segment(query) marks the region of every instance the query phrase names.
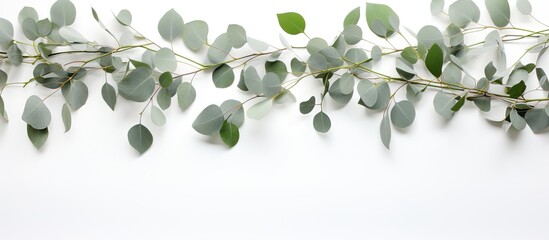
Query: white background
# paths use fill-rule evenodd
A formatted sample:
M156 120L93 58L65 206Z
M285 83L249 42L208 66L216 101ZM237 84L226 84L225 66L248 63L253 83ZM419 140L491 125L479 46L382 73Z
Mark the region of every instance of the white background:
M73 129L64 135L60 114L63 101L60 92L46 102L54 115L48 142L40 152L36 151L27 139L25 125L20 119L25 100L30 95L46 96L51 91L32 85L24 89L10 86L3 94L11 120L9 124L0 122L0 239L328 239L549 239L549 162L547 158L548 134L534 135L528 128L524 132L507 134L497 126L484 120L470 102L448 123L437 115L432 106L433 92L428 92L417 105L416 123L407 130L394 130L391 151L386 150L379 139L380 114L368 112L353 102L343 109L330 102L327 107L333 126L329 134L317 134L312 127L312 115L301 115L296 104L275 107L262 121L247 120L241 131L241 140L237 147L229 150L216 140L199 135L190 127L194 118L205 106L231 98L243 100L246 96L233 89L216 90L207 74L200 75L197 82L198 99L184 114L175 105L167 112L168 124L161 128L155 127L146 116L145 124L150 127L155 137L153 147L141 157L128 145L126 135L128 129L137 122L142 105L129 103L120 98L116 111L112 112L101 99L100 88L104 80L102 74L91 74L86 81L90 89L88 104L73 114ZM93 20L89 8L93 5L104 22L119 35L123 29L114 22L111 13L127 7L133 14L135 26L146 35L161 42L156 30L157 20L170 8L175 8L186 21L202 19L210 24L210 40L225 30L227 23L242 24L251 36L279 46L276 13L294 11L301 13L307 21L307 34L330 40L341 31L343 18L353 8L361 5L361 24L368 39L376 39L365 26L363 0L315 1L249 1L243 0L221 1L100 1L74 0L78 10L76 26L85 36L103 43L112 43ZM443 29L447 21L444 16L432 17L429 10L430 1L385 0L400 16L401 24L417 31L422 25L433 24ZM34 6L42 18L49 16L49 8L53 1L2 1L0 15L16 24L18 11L25 5ZM299 102L321 90L316 82L310 79L295 91ZM26 81L31 75L32 68L17 69L2 65L10 73L10 81ZM519 15L511 0L513 22L534 29L542 28ZM544 10L548 5L540 0L533 3L537 17L549 22ZM482 9L482 23L490 23L482 1L476 1ZM289 40L297 45L306 41L303 36L288 36ZM514 62L521 52L509 53L509 62ZM389 58L383 65L392 68L393 60ZM176 44L176 49L183 50L182 44Z

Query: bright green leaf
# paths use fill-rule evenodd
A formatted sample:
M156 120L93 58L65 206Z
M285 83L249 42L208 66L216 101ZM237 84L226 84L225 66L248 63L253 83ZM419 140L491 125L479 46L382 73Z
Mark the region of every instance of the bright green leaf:
M292 35L296 35L302 33L304 33L306 25L304 18L299 14L294 12L289 12L285 13L277 14L277 16L279 24L283 30L287 33Z
M442 72L443 60L443 54L442 49L437 45L439 44L433 44L428 53L425 60L425 63L430 73L437 78L441 76Z
M510 98L515 98L515 99L519 97L523 94L526 89L526 84L523 82L525 81L520 81L520 82L511 87L508 92Z

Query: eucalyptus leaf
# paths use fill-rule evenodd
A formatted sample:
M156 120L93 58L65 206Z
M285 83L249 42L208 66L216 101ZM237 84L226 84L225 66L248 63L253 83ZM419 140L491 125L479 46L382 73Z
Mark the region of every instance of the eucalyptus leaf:
M233 70L230 66L226 64L222 64L215 69L212 75L212 77L214 84L217 88L226 88L230 86L231 86L234 81L235 77Z
M306 64L302 62L298 59L297 58L293 58L291 61L291 65L292 73L294 76L298 77L303 75L306 69Z
M452 111L452 107L457 103L457 101L454 97L449 94L442 91L439 91L435 96L433 102L435 110L438 114L448 120L452 118L454 114L454 111Z
M453 85L460 85L462 80L462 72L460 68L456 65L452 63L449 63L444 69L442 73L442 81Z
M478 98L474 98L473 101L478 108L483 112L489 112L491 109L491 98L489 97L476 97Z
M7 112L5 110L5 104L2 97L0 95L0 115L7 123L9 120L9 118Z
M523 117L522 117L518 114L517 110L513 108L509 116L513 127L517 130L523 130L526 126L527 123L526 122Z
M49 133L48 128L40 129L36 129L31 126L32 125L27 125L27 135L32 144L34 145L37 150L40 150L47 140Z
M271 110L273 101L271 99L267 99L257 103L248 109L247 114L248 117L252 119L259 120L266 116L269 111Z
M159 106L162 110L164 110L168 109L171 105L171 95L168 88L163 88L159 90L157 96L157 102Z
M387 149L390 149L391 133L391 129L389 116L388 114L384 114L380 125L380 134L382 142Z
M222 140L227 146L232 148L233 147L238 143L239 139L239 130L237 126L228 121L224 121L224 122L219 132L220 136Z
M49 36L52 30L52 25L49 19L43 19L36 22L38 34L41 37L45 37Z
M278 60L276 61L269 61L265 62L265 70L267 73L271 72L276 74L277 75L280 82L283 82L286 78L288 74L288 71L286 66L284 62Z
M254 66L248 67L244 72L244 81L246 86L248 90L255 94L260 95L263 91L261 83L261 79Z
M410 126L414 121L416 115L414 106L410 101L404 100L403 101L397 102L393 107L391 110L391 114L390 118L394 126L398 128L406 128Z
M209 60L213 63L218 63L223 62L231 50L232 47L229 41L226 33L223 33L215 39L211 46L208 49L207 55Z
M162 71L163 72L172 72L176 70L177 68L177 61L174 53L171 49L167 48L162 48L158 50L154 56L154 64L158 70Z
M39 38L38 29L38 28L36 23L34 19L28 18L23 21L22 26L23 32L26 38L32 41L33 41Z
M512 87L510 88L508 93L510 98L515 98L515 99L521 96L523 96L522 95L526 89L526 85L524 81L520 81L520 82L516 84Z
M328 115L322 111L315 115L313 121L313 125L316 131L321 133L325 133L329 131L331 127L331 121Z
M84 36L74 29L70 27L62 27L59 29L59 33L62 38L66 41L72 43L87 43L88 41Z
M69 106L73 109L76 110L82 107L86 102L88 98L88 89L86 85L81 81L73 81L66 83L62 88L62 93Z
M431 48L430 48L425 60L425 63L430 73L437 78L441 76L442 72L443 60L443 54L442 49L437 45L439 44L433 44Z
M74 22L76 18L76 9L74 5L71 1L67 0L57 0L52 6L50 10L51 21L55 24L60 27L72 25Z
M480 18L480 10L476 4L471 0L458 0L450 5L448 12L450 19L455 25L461 28L465 28L470 22L477 22Z
M181 110L186 110L195 101L196 97L196 91L193 85L187 82L182 82L177 89L178 104Z
M449 24L445 31L450 40L449 42L451 46L458 46L464 44L464 35L460 28L458 27L454 24Z
M528 125L534 133L539 133L546 129L549 125L549 118L544 109L531 109L526 113L525 117L525 121L526 121Z
M436 44L440 47L444 47L444 38L442 34L438 28L434 26L430 25L428 25L421 28L417 35L418 43L429 49L435 44Z
M18 21L21 25L26 19L30 19L34 21L34 22L38 21L38 14L36 10L34 8L26 6L21 9L18 15Z
M162 88L166 88L170 87L173 82L173 77L171 73L171 72L168 71L163 73L159 76L159 83Z
M362 40L362 30L359 26L355 25L347 25L344 30L343 32L344 38L346 43L350 45L354 45L358 43Z
M431 0L430 9L432 15L437 15L443 12L444 4L444 0Z
M268 44L264 42L251 37L247 36L247 42L251 49L256 50L254 51L261 52L266 51L269 47L269 45Z
M183 42L187 48L195 52L199 51L206 44L209 30L207 23L203 21L199 20L195 20L184 24L182 35Z
M224 115L220 107L212 104L206 107L197 117L191 126L199 133L205 135L211 135L220 131L224 121Z
M246 44L247 40L247 35L245 30L242 26L235 24L229 24L227 30L227 35L232 47L236 48L240 48L244 46Z
M304 19L300 14L293 12L285 12L287 13L283 13L277 14L277 16L279 24L284 31L289 34L294 35L300 34L305 32L306 23Z
M127 135L130 145L141 154L145 152L149 149L153 142L153 137L151 133L148 128L141 124L137 124L130 128Z
M387 38L393 35L395 31L398 31L398 26L392 26L395 25L395 20L390 21L391 18L396 18L396 21L398 21L398 17L394 11L388 6L383 4L366 3L366 17L367 23L372 32L378 36L383 38Z
M17 44L14 44L10 46L7 52L7 58L9 62L15 66L19 66L22 62L23 59L21 50L19 48Z
M130 26L132 22L132 16L131 12L125 9L123 9L115 16L116 19L121 25L126 26Z
M153 105L151 107L151 119L154 124L158 126L162 126L165 125L166 121L166 118L161 109Z
M28 98L26 102L22 117L22 120L28 124L35 129L44 129L48 127L51 121L51 114L49 110L42 100L38 96L34 95Z
M338 103L341 104L345 105L345 104L349 103L352 97L353 93L351 90L351 92L346 94L341 91L341 79L338 79L332 83L329 87L329 91L330 97Z
M244 110L240 101L230 99L223 102L220 106L220 107L224 113L224 118L229 122L233 124L237 127L238 127L242 126L245 120L245 117Z
M520 13L521 13L524 15L530 15L532 11L532 7L529 1L530 0L517 0L516 5Z
M488 11L493 23L498 27L504 27L508 25L510 21L510 9L509 5L508 0L485 0L486 7Z
M373 46L371 52L371 56L373 61L377 61L376 62L381 60L383 52L382 54L382 52L381 48L377 46Z
M328 43L324 39L316 37L311 39L310 39L306 46L307 51L311 54L320 52L321 50L326 48L327 46L328 48Z
M299 108L300 112L303 114L307 114L311 112L314 108L316 105L316 100L314 96L311 96L308 100L300 103Z
M181 36L184 27L184 23L182 17L172 8L163 15L158 24L158 31L163 39L171 42Z
M65 132L68 132L71 128L72 122L71 113L69 108L67 104L65 103L62 108L62 118L65 129Z
M348 94L352 93L354 88L355 82L355 80L352 74L348 73L345 73L341 76L339 86L342 93L344 94Z
M104 100L111 109L113 112L117 101L117 98L116 91L113 86L108 83L105 83L102 87L101 92L103 100Z
M411 64L415 64L416 63L418 59L417 52L413 47L408 47L404 48L400 55L402 55L400 56Z
M152 76L152 69L145 67L139 67L132 71L118 83L118 90L120 95L124 98L131 101L138 102L143 102L149 99L152 95L154 91L155 86L155 82Z
M357 25L360 18L360 7L357 7L349 12L345 18L344 21L343 26L345 27L349 25Z
M272 72L268 72L263 78L261 83L262 87L262 91L264 92L265 97L270 98L272 98L278 94L281 90L281 82L279 78L276 74Z

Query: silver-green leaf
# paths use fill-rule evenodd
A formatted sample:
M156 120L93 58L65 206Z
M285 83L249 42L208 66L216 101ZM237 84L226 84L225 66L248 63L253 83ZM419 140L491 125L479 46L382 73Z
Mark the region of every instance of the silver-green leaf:
M248 118L259 120L263 118L269 112L272 107L273 101L272 99L267 99L257 103L248 109L247 114Z
M493 23L498 27L504 27L508 25L510 21L510 9L509 5L508 0L485 0L485 3Z
M416 115L414 106L410 101L404 100L403 101L397 102L393 107L391 111L391 116L390 118L394 126L398 128L406 128L410 126L414 121Z
M117 101L117 98L116 91L113 86L108 83L105 83L102 87L101 91L102 97L108 106L114 111L115 106Z
M8 20L1 18L0 19L0 45L3 49L7 49L13 44L14 30L13 26Z
M325 133L329 131L331 127L331 121L328 115L322 111L320 112L318 112L314 117L313 121L313 125L316 131L321 133Z
M184 25L182 38L184 43L186 47L195 52L200 50L207 42L207 38L209 30L207 23L203 21L199 20L195 20L187 23Z
M172 72L176 70L177 68L177 61L174 53L171 49L167 48L161 48L155 53L154 58L154 64L159 71L164 72Z
M22 117L22 120L29 124L32 128L37 129L44 129L48 127L51 121L51 114L49 110L42 100L38 96L34 95L27 99Z
M191 126L199 133L205 135L211 135L215 133L218 133L222 126L224 121L224 116L223 112L219 106L213 104L206 107L197 117Z
M162 18L159 20L158 27L158 31L163 39L170 42L180 37L184 27L184 23L182 17L172 8L164 14Z
M37 150L40 150L45 143L48 137L49 133L48 128L40 129L36 129L31 126L32 125L27 125L27 135L32 144L34 145Z
M436 112L443 117L448 120L452 118L454 113L455 112L450 109L456 104L457 100L451 95L442 91L439 91L435 96L433 102L434 107Z
M181 110L186 110L195 101L196 97L196 91L193 85L188 82L183 82L178 86L177 90L178 104Z
M166 118L161 109L153 105L151 107L151 119L154 124L158 126L162 126L165 125L166 121Z
M62 88L62 93L69 106L73 109L76 110L82 107L86 102L88 98L88 89L86 85L81 81L72 81L70 82L65 84Z
M391 133L391 128L389 116L388 114L384 114L380 125L380 135L382 142L387 149L390 149Z
M141 154L145 152L149 149L153 142L153 137L150 131L144 125L140 124L136 124L129 130L127 136L128 136L128 140L131 146Z
M65 132L67 132L71 129L72 121L71 113L69 108L67 104L68 103L64 103L62 109L62 118L65 130Z
M227 35L232 47L236 48L240 48L245 45L247 41L247 37L245 29L241 26L236 24L229 24L227 30Z
M218 88L226 88L232 85L234 81L235 77L234 73L233 68L226 64L223 64L219 66L213 71L212 78L214 85Z
M154 91L155 86L155 82L152 76L152 69L145 67L138 67L121 80L118 85L118 90L121 96L126 99L131 101L140 102L144 102L150 98Z
M50 10L51 21L59 27L68 26L73 24L76 18L76 9L73 3L69 0L57 0L52 6Z

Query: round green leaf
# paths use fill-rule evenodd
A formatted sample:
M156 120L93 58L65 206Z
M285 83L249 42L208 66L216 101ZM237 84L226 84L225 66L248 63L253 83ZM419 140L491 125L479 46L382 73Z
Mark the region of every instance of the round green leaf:
M23 21L22 26L23 32L26 38L32 41L37 40L35 39L39 38L37 25L35 21L33 19L29 18L28 18Z
M297 77L302 76L306 69L306 64L302 62L298 59L297 58L293 58L291 61L291 64L292 74Z
M237 126L227 121L225 121L222 126L219 132L222 140L228 147L233 147L238 143L239 139L239 131Z
M360 97L360 98L365 105L369 107L373 107L375 103L376 104L378 96L377 95L377 90L375 86L370 80L365 79L361 80L360 80L357 86L357 92L359 93Z
M159 20L158 27L158 31L163 39L168 41L172 41L177 38L180 37L184 27L184 23L182 17L172 8L164 14L162 18Z
M139 102L143 102L149 99L153 93L155 86L155 82L152 76L152 69L145 67L138 67L121 80L118 84L118 90L121 96L126 99L132 101Z
M150 131L144 125L140 124L137 124L128 130L128 140L131 146L141 154L142 154L149 149L153 142L153 137Z
M273 101L271 99L267 99L255 104L247 110L247 116L252 119L259 120L263 118L270 110L272 106Z
M261 85L262 85L262 90L264 93L265 97L270 98L271 98L278 94L281 90L281 82L279 78L275 73L269 72L263 77Z
M62 88L62 93L65 99L69 105L72 109L76 110L82 107L86 102L88 98L88 89L86 85L81 81L73 81L66 83Z
M419 44L421 44L428 49L432 47L433 45L434 44L438 44L440 48L440 46L444 46L444 39L442 34L439 29L434 26L430 25L427 25L420 29L420 30L417 35L418 43Z
M366 3L366 17L367 23L372 32L378 36L383 38L387 38L393 35L395 31L398 31L398 17L394 11L388 6L383 4Z
M526 126L526 121L520 116L516 110L516 109L513 108L511 111L510 115L510 119L513 127L518 130L523 130Z
M173 78L171 73L169 72L163 72L159 77L159 84L160 84L162 88L166 88L170 87L170 86L173 82Z
M157 69L161 71L162 72L172 72L176 70L177 68L177 61L174 53L171 49L167 48L161 48L154 56L154 63Z
M223 124L224 120L224 115L220 107L216 105L210 105L204 109L197 117L191 126L199 133L205 135L211 135L218 132L221 128Z
M38 96L34 95L27 99L22 117L22 120L28 124L35 129L44 129L48 127L51 121L51 114L49 110L42 100Z
M438 114L447 119L451 119L454 113L455 112L451 110L454 105L455 105L457 101L453 96L442 91L439 91L435 96L433 102L435 110Z
M393 107L391 111L391 114L390 118L394 126L398 128L406 128L410 126L413 122L415 118L415 114L416 115L414 106L410 101L404 100L403 101L397 102Z
M200 50L207 43L207 39L209 28L206 22L200 20L196 20L187 23L184 25L182 38L184 43L186 47L195 52Z
M315 115L313 121L313 125L316 131L321 133L325 133L329 131L331 127L331 121L328 115L321 111Z
M226 88L232 85L234 81L235 77L234 73L233 68L226 64L223 64L219 66L213 71L212 77L214 84L217 88Z
M458 27L454 24L450 24L445 30L450 39L450 45L453 46L458 46L462 44L464 44L464 35L459 27Z
M218 63L223 62L229 53L231 51L232 47L229 41L226 33L224 33L217 37L212 44L208 49L207 55L209 60L213 63Z
M456 65L452 63L449 63L445 68L442 74L442 81L450 84L457 85L461 84L462 76L462 70Z
M245 29L242 26L234 24L229 24L227 30L227 35L232 47L236 48L240 48L245 45L247 41L247 37Z
M418 59L417 52L413 47L408 47L404 48L400 55L402 55L400 56L411 64L415 64L416 63Z
M355 82L355 80L352 74L348 73L345 73L341 76L339 84L340 89L343 94L348 94L352 93L354 88Z
M539 133L543 131L548 127L549 127L549 117L546 113L544 109L532 109L527 112L525 116L525 120L531 129L534 133Z
M301 113L303 114L307 114L311 112L314 108L316 105L316 100L314 96L310 96L312 97L308 100L300 103L299 108Z
M287 33L292 35L296 35L302 33L304 33L306 25L304 18L299 14L294 12L289 12L285 13L277 14L277 16L279 24L283 30Z
M40 20L36 23L39 36L41 37L45 37L49 36L52 30L52 26L51 22L47 19L43 19L41 20Z
M430 10L432 15L437 15L443 12L444 4L444 0L432 0L430 6Z
M59 27L68 26L73 24L75 20L76 16L76 10L74 4L69 0L57 0L52 6L50 10L51 21Z
M276 74L277 75L280 82L283 82L286 78L288 74L288 71L286 66L284 62L280 61L276 60L278 61L269 61L265 62L265 69L267 73L271 72Z
M1 18L0 19L0 47L4 48L5 49L9 48L13 43L14 30L13 26L8 20Z
M64 103L62 109L62 119L64 124L65 130L65 132L68 132L70 130L72 122L71 113L69 108L67 104L68 103Z
M450 5L448 12L450 19L455 25L461 28L465 28L470 22L478 22L480 15L480 10L476 4L471 0L458 0Z
M331 98L335 101L340 104L345 105L349 103L352 97L353 93L352 90L350 93L346 94L341 91L341 79L338 79L332 83L329 87L329 93Z
M244 72L244 82L248 90L257 95L260 95L263 91L261 83L261 79L254 66L248 67Z
M177 89L178 103L179 106L181 110L184 110L188 108L195 101L196 97L196 91L193 85L187 82L182 82Z
M42 129L36 129L31 126L32 125L27 125L27 133L28 137L37 150L40 150L42 146L43 146L47 139L49 134L48 128Z
M220 107L225 114L224 113L224 118L229 122L233 124L238 127L242 126L244 122L245 118L244 110L240 101L230 99L223 102L220 106Z
M529 1L530 0L517 0L516 4L519 11L520 12L524 15L530 15L532 11L532 7Z
M38 21L38 14L36 10L34 8L26 6L22 8L18 15L18 21L21 25L26 19L30 19L34 21L34 22Z
M362 30L359 26L355 25L347 25L344 30L343 32L344 38L346 43L350 45L354 45L358 43L362 40Z
M510 9L509 5L508 0L485 0L485 3L493 23L498 27L504 27L508 25L510 21Z
M327 47L328 47L328 43L324 39L316 37L311 39L310 39L306 46L307 51L311 54L319 52Z
M158 126L162 126L165 125L166 121L166 118L161 109L153 105L151 107L151 119L154 124Z
M157 102L160 108L164 110L168 109L170 107L171 103L171 96L170 92L168 88L164 88L160 89L157 95Z
M344 21L343 26L345 27L349 25L357 25L360 18L360 7L357 7L349 12L345 18Z
M116 91L113 86L107 83L105 83L102 87L101 91L102 97L109 107L114 111L117 99Z
M387 82L381 82L383 83L379 83L376 87L377 95L377 99L374 105L370 107L369 108L373 110L380 110L385 108L389 102L391 93L390 88Z
M132 22L132 17L131 12L125 9L123 9L117 14L115 18L121 25L126 26L130 26Z

